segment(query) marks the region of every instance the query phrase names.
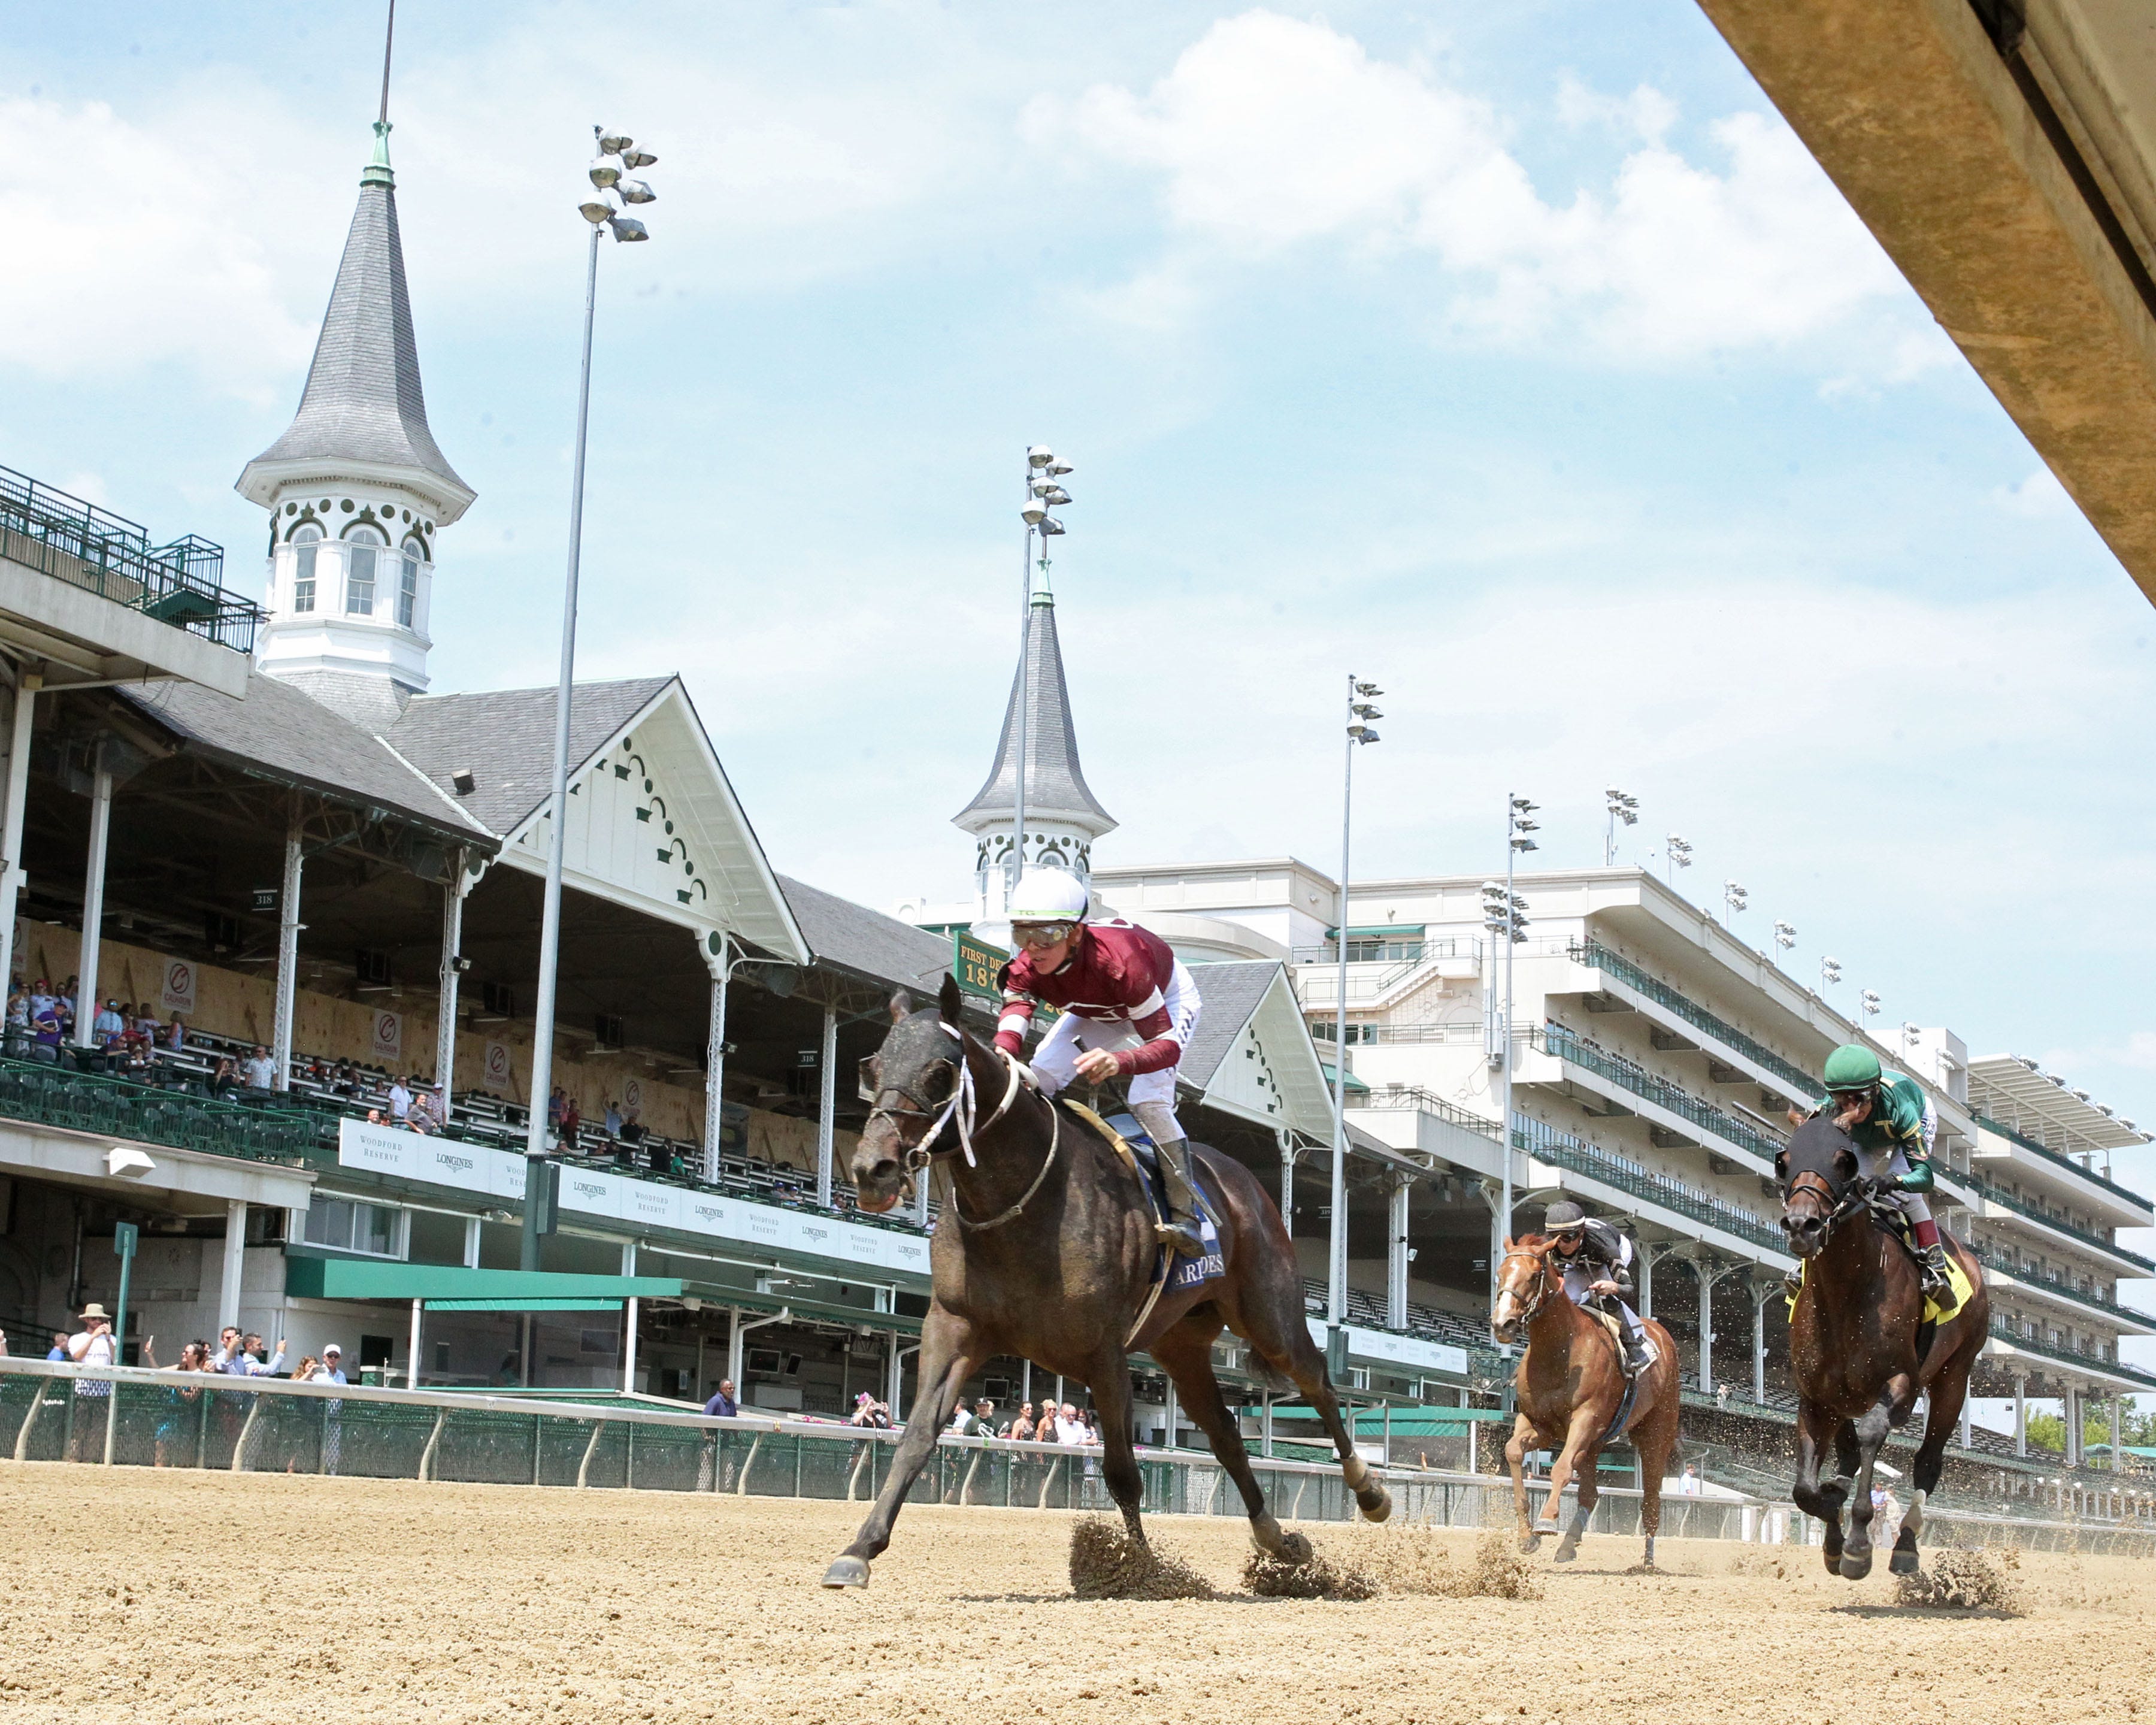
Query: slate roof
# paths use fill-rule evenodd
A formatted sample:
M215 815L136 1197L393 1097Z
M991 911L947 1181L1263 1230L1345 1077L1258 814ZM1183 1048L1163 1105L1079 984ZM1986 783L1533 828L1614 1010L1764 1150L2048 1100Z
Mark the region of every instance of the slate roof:
M364 799L446 834L465 839L493 836L453 802L439 796L369 732L276 679L250 669L244 698L235 699L180 680L115 688L115 694L194 747L235 763L266 768L278 775L337 798Z
M919 995L934 993L951 968L952 950L950 937L927 932L782 875L778 883L814 957L893 987L905 987Z
M1101 807L1086 784L1079 762L1052 598L1036 593L1029 613L1026 650L1028 676L1026 791L1028 815L1080 825L1097 839L1119 824ZM1015 671L993 769L971 803L953 819L953 825L977 835L1009 820L1016 783L1016 730L1019 706L1019 680Z
M1283 967L1277 960L1225 962L1188 967L1203 1004L1198 1029L1180 1064L1179 1078L1203 1090L1210 1084Z
M455 799L491 832L506 837L522 824L551 795L557 690L551 687L414 697L383 739L446 795L454 798L453 774L469 767L477 781L470 796ZM675 680L667 676L575 685L571 706L571 768L572 773Z
M428 424L412 321L394 194L385 169L363 182L298 412L290 428L243 471L239 489L258 501L267 501L268 483L251 491L249 477L259 465L326 460L355 460L418 470L462 496L443 511L443 520L454 521L474 495L440 451Z

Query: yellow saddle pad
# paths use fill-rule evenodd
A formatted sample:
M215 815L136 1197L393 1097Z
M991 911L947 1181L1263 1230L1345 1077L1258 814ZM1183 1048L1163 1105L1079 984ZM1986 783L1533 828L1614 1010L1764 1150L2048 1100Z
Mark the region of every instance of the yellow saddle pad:
M1951 1252L1948 1254L1949 1286L1945 1298L1928 1295L1920 1322L1935 1324L1945 1322L1958 1315L1975 1291L1959 1255ZM1808 1272L1809 1260L1799 1260L1799 1292ZM1786 1296L1787 1310L1793 1315L1798 1295Z

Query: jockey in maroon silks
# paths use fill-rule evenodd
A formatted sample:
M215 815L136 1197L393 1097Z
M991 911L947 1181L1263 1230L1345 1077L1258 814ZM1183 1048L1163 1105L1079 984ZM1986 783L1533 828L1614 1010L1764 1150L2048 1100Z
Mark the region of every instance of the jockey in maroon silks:
M1150 932L1119 920L1086 921L1090 903L1083 882L1061 869L1027 870L1013 892L1009 909L1017 954L1000 973L1004 1003L995 1042L1007 1055L1023 1058L1026 1031L1038 1002L1058 1008L1062 1014L1038 1045L1030 1065L1043 1094L1052 1096L1078 1077L1096 1084L1117 1076L1127 1078L1129 1106L1157 1147L1171 1216L1157 1230L1161 1241L1183 1256L1203 1255L1187 1142L1174 1111L1176 1070L1198 1023L1201 1004L1194 982L1166 942Z

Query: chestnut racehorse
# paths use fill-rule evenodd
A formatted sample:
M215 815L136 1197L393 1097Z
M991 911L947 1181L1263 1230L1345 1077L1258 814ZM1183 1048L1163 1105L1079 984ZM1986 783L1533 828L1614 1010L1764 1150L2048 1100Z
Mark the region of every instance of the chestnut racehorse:
M1666 1328L1650 1318L1642 1325L1656 1356L1640 1374L1629 1403L1619 1346L1606 1326L1566 1295L1560 1270L1551 1260L1553 1237L1534 1234L1505 1244L1492 1329L1499 1341L1511 1343L1524 1330L1528 1342L1514 1379L1518 1419L1505 1450L1513 1484L1522 1550L1532 1551L1538 1538L1557 1532L1562 1493L1577 1479L1578 1504L1554 1553L1556 1562L1573 1561L1599 1497L1598 1471L1600 1451L1608 1442L1629 1433L1640 1462L1645 1563L1652 1566L1665 1471L1677 1435L1680 1404L1676 1352ZM1527 1451L1542 1447L1555 1451L1543 1525L1530 1523L1522 1467ZM1612 1430L1621 1414L1624 1429Z
M1308 1560L1310 1544L1270 1515L1212 1367L1212 1343L1226 1327L1272 1372L1291 1380L1320 1414L1363 1517L1382 1522L1390 1513L1390 1496L1353 1447L1320 1351L1309 1336L1296 1251L1268 1192L1243 1164L1199 1144L1192 1149L1218 1218L1222 1275L1147 1302L1159 1259L1152 1213L1136 1174L1093 1126L1026 1084L1022 1069L963 1029L957 985L947 977L937 1006L916 1012L903 992L890 1003L893 1025L877 1055L863 1062L863 1091L875 1105L848 1166L862 1208L873 1214L893 1209L914 1172L942 1178L943 1205L930 1250L932 1290L923 1326L916 1399L883 1490L851 1544L829 1566L825 1586L866 1587L872 1560L887 1548L896 1513L930 1455L966 1379L996 1357L1017 1357L1090 1387L1102 1430L1101 1476L1133 1538L1142 1543L1142 1478L1133 1450L1130 1351L1149 1351L1242 1495L1258 1549L1294 1563Z
M1969 1373L1989 1332L1989 1303L1980 1268L1961 1244L1942 1235L1969 1278L1972 1296L1954 1316L1928 1332L1919 1329L1923 1305L1919 1274L1909 1252L1873 1214L1871 1182L1861 1179L1856 1143L1829 1118L1822 1115L1801 1123L1775 1163L1784 1186L1783 1225L1795 1255L1808 1261L1804 1284L1791 1317L1791 1367L1799 1398L1797 1471L1792 1501L1825 1524L1825 1558L1829 1572L1861 1579L1872 1566L1871 1485L1874 1463L1889 1431L1907 1422L1920 1391L1930 1390L1927 1428L1912 1468L1913 1495L1889 1563L1897 1574L1917 1572L1924 1503L1939 1480L1945 1447L1966 1399ZM1832 1443L1838 1476L1821 1483L1821 1457ZM1845 1545L1840 1515L1845 1500L1851 1507Z

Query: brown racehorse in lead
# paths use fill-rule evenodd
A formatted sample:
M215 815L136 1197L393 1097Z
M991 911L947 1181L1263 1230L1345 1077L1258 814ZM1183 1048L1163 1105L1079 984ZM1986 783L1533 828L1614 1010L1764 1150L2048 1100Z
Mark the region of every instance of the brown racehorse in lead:
M1391 1498L1353 1448L1321 1353L1309 1336L1295 1250L1269 1194L1243 1165L1201 1144L1192 1148L1218 1223L1223 1274L1147 1302L1159 1259L1152 1211L1135 1172L1091 1125L1027 1085L1014 1064L963 1030L957 985L947 978L937 1006L917 1012L902 992L890 1004L893 1024L878 1053L863 1063L862 1091L875 1106L848 1165L862 1209L877 1214L894 1208L916 1165L932 1158L944 1203L931 1247L932 1299L923 1325L916 1399L882 1491L853 1542L824 1574L827 1587L866 1587L872 1560L887 1548L896 1513L930 1455L965 1381L995 1357L1017 1357L1090 1387L1103 1435L1102 1477L1133 1539L1142 1542L1142 1480L1132 1444L1130 1352L1149 1351L1243 1496L1257 1548L1294 1563L1308 1560L1308 1541L1283 1530L1269 1511L1212 1366L1212 1343L1224 1327L1245 1340L1270 1372L1291 1380L1320 1415L1363 1515L1383 1522Z
M1498 1340L1511 1343L1525 1332L1527 1344L1515 1376L1517 1425L1505 1450L1513 1484L1522 1550L1532 1552L1539 1538L1557 1532L1563 1492L1577 1479L1578 1504L1553 1555L1558 1563L1573 1561L1599 1498L1599 1453L1609 1442L1628 1433L1641 1462L1645 1563L1651 1568L1660 1520L1662 1479L1676 1438L1681 1401L1675 1347L1666 1327L1649 1318L1642 1325L1656 1357L1640 1373L1629 1399L1619 1345L1605 1325L1566 1295L1560 1271L1550 1260L1552 1237L1532 1235L1506 1242L1491 1326ZM1527 1451L1543 1447L1556 1452L1542 1522L1531 1522L1522 1467Z
M1920 1328L1924 1304L1917 1268L1907 1249L1874 1215L1855 1142L1826 1116L1801 1123L1775 1163L1784 1189L1783 1227L1807 1271L1791 1319L1791 1363L1799 1400L1794 1504L1825 1523L1825 1558L1829 1572L1860 1580L1872 1567L1871 1486L1874 1464L1889 1431L1907 1423L1920 1392L1929 1390L1928 1416L1912 1470L1913 1494L1889 1563L1897 1574L1917 1572L1925 1502L1939 1481L1945 1448L1965 1401L1970 1373L1989 1334L1989 1301L1980 1269L1960 1242L1946 1240L1969 1279L1972 1295L1949 1320ZM1822 1483L1821 1459L1831 1444L1838 1476ZM1840 1510L1850 1503L1850 1525L1845 1543Z

